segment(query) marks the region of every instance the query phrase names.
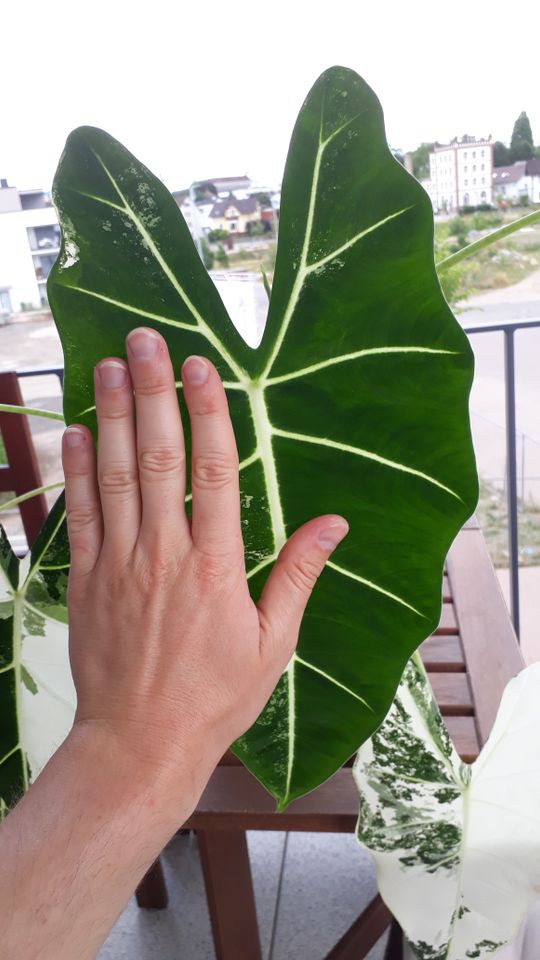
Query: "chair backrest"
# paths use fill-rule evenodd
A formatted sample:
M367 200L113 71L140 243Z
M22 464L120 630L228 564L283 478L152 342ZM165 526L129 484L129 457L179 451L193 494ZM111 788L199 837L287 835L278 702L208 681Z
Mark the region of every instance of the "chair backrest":
M27 416L16 413L0 412L0 430L6 454L7 464L0 465L0 492L12 491L17 497L43 485L35 453ZM48 514L47 502L44 493L22 502L19 506L22 521L29 548L33 544ZM23 406L24 403L16 372L1 372L0 377L0 403Z

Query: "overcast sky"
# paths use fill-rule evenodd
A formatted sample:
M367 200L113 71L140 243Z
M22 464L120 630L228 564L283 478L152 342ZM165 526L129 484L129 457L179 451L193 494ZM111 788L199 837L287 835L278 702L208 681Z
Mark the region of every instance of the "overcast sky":
M2 0L0 24L0 175L17 187L49 186L67 133L79 124L99 125L118 138L173 189L206 177L247 173L258 180L280 181L293 121L308 89L323 69L337 62L359 71L376 91L385 111L388 137L392 146L411 150L422 140L444 140L464 132L508 141L515 118L522 109L528 112L537 144L540 140L540 101L538 49L540 10L539 0L523 0L500 15L488 0L400 0L276 0L272 3L204 0L144 0Z

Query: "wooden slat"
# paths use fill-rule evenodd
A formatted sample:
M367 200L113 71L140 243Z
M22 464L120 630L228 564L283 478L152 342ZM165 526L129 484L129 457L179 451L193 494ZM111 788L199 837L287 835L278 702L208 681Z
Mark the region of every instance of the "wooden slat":
M441 635L449 635L458 633L458 626L453 603L443 603L439 625L434 634Z
M442 714L446 716L454 715L466 716L474 714L474 706L466 673L434 673L428 674L431 684Z
M445 723L452 740L457 751L463 761L470 763L474 761L480 752L480 746L476 727L475 718L471 716L454 716L450 715L445 718Z
M2 470L0 487L1 491L12 490L17 497L43 485L35 453L27 416L15 413L0 413L0 434L2 435L8 463ZM19 508L28 544L32 546L48 514L47 502L43 493L29 499L20 504ZM24 403L16 373L3 371L0 375L0 402L23 407Z
M442 596L444 602L451 602L452 599L451 594L448 576L445 572L443 577Z
M471 523L456 538L448 558L448 571L467 669L474 699L476 717L480 742L485 742L492 728L503 691L509 679L520 671L524 665L503 597L481 532L476 524Z
M433 672L465 672L465 661L459 637L455 635L445 635L441 636L432 636L421 645L420 651L426 670Z
M243 829L348 832L354 831L358 812L358 797L350 768L342 768L331 778L314 791L292 803L284 813L276 814L274 801L252 774L243 767L223 767L219 766L212 776L194 814L184 826L187 829Z

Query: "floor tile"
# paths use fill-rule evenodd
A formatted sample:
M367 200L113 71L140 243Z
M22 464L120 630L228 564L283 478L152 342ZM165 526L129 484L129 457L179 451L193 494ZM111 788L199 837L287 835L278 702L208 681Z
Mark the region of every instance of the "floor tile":
M354 921L376 893L376 883L371 858L357 843L354 836L348 834L294 833L289 835L277 918L275 938L271 960L322 960ZM382 960L385 941L384 936L369 954L369 960Z

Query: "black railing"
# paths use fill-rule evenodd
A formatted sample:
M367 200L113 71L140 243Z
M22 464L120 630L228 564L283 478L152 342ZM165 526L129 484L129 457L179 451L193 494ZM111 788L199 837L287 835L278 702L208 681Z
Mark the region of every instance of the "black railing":
M524 319L512 321L482 324L464 328L467 334L502 332L504 336L505 399L506 443L506 484L508 519L508 545L510 580L510 610L515 631L519 640L520 633L519 553L517 477L516 420L515 361L515 332L521 329L540 328L540 319Z
M520 633L519 555L517 476L516 427L515 348L514 338L516 330L540 327L540 319L525 319L505 322L481 324L463 328L468 335L487 333L502 332L504 336L505 386L506 452L506 484L508 519L508 546L510 577L510 612L518 640ZM27 368L16 371L19 377L51 375L57 376L63 389L64 370L61 366L48 368Z

